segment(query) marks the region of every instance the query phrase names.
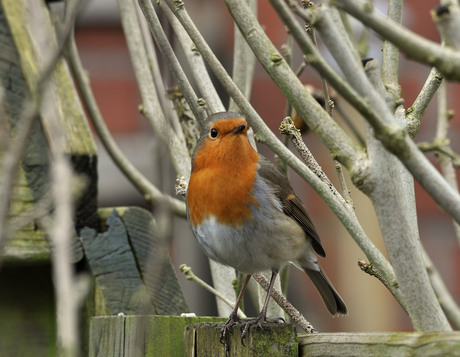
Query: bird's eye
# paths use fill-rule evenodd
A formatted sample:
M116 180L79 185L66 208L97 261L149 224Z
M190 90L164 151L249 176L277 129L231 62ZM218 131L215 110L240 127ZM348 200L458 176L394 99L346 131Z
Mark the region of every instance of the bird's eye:
M211 139L212 138L216 138L218 134L218 133L217 129L213 128L212 128L210 132Z

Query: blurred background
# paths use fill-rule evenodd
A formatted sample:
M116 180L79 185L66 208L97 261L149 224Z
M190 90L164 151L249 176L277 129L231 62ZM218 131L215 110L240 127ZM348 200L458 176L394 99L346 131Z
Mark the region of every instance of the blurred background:
M83 63L90 75L91 84L102 113L109 128L124 152L137 168L164 190L174 195L174 172L170 171L171 181L165 182L158 167L165 167L163 149L157 145L154 133L137 109L141 102L122 29L115 0L89 1L77 22L76 37ZM328 258L320 262L347 304L350 313L347 317L332 318L324 307L318 294L304 273L291 268L288 297L291 301L319 331L367 331L412 330L411 324L400 307L379 281L363 273L358 267L357 260L366 258L337 219L314 191L292 171L289 176L296 191L303 200L322 239ZM422 241L452 294L460 303L460 250L451 221L416 183L416 194L420 233ZM170 254L191 311L199 315L216 315L215 298L200 287L184 278L177 267L185 262L199 276L211 284L208 262L192 235L185 220L175 219L170 240ZM208 0L186 1L187 10L223 64L231 73L233 40L233 24L223 2ZM146 206L142 197L123 176L100 145L99 158L99 207L122 206ZM286 101L260 65L257 63L250 102L275 133L286 114ZM439 36L429 12L440 3L433 0L404 0L404 25L421 36L439 42ZM429 72L429 68L400 57L400 82L406 110L413 103ZM368 235L386 255L375 215L369 200L350 185L358 218ZM259 20L278 49L287 39L286 31L267 1L259 1ZM456 111L451 123L450 138L456 152L460 152L460 87L458 83L448 83L449 109ZM306 143L331 180L337 183L333 160L322 144L312 133L303 135ZM434 100L425 114L416 142L433 140L436 124L436 100ZM368 57L380 58L382 42L372 33ZM301 76L302 81L320 88L319 75L307 68ZM167 87L174 85L165 65L163 72ZM298 50L294 54L293 67L297 67L303 60ZM260 144L259 150L273 160L273 154ZM385 1L376 1L377 6L386 15ZM337 103L346 109L346 104L337 97ZM360 127L360 119L354 116L356 125ZM227 95L223 92L224 103L228 103ZM333 113L340 122L340 115Z

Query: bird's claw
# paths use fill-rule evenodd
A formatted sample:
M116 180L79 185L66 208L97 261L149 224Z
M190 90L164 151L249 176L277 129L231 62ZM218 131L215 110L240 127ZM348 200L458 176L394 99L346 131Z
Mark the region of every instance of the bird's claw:
M273 323L285 323L284 319L280 317L276 318L269 318L262 315L259 315L257 318L248 320L244 320L244 322L242 326L241 327L242 334L241 335L241 342L243 346L246 346L244 342L250 327L254 325L256 325L263 330L264 330L263 325L264 322Z
M224 326L221 331L220 336L220 343L224 345L225 355L227 356L229 352L229 339L231 327L237 323L241 322L241 320L237 315L232 313L229 317L229 319L225 322Z
M251 326L255 325L259 326L264 331L263 324L264 322L273 323L285 323L285 319L280 317L276 318L270 318L266 317L262 314L256 318L252 319L241 319L235 314L231 314L229 318L225 323L221 331L220 336L220 342L224 345L225 355L227 356L229 352L229 339L231 327L237 323L242 323L241 330L241 341L242 345L246 347L245 343L244 341Z

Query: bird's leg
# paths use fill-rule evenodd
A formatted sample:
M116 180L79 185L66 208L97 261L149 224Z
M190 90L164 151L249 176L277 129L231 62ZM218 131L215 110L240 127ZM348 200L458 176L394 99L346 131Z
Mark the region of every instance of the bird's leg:
M281 317L277 318L267 318L266 315L269 301L271 293L276 277L278 273L278 270L273 270L269 286L264 304L260 313L258 317L254 319L249 320L245 320L243 327L242 325L242 330L241 341L244 346L244 340L251 325L256 325L263 329L262 324L264 321L277 323L286 321Z
M237 300L233 309L228 319L225 323L220 335L220 341L224 346L225 352L227 356L229 349L228 340L230 332L230 328L235 324L241 322L241 320L238 316L238 309L245 290L246 290L248 284L252 274L248 274L239 293Z

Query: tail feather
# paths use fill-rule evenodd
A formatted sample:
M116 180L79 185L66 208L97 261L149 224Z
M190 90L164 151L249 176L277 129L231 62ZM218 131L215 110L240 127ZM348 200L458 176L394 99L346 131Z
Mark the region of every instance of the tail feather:
M321 267L319 271L309 269L304 267L303 269L307 274L312 281L315 286L320 294L329 312L333 315L341 314L346 315L347 313L347 309L345 304L343 300L332 285L325 273L321 269Z

